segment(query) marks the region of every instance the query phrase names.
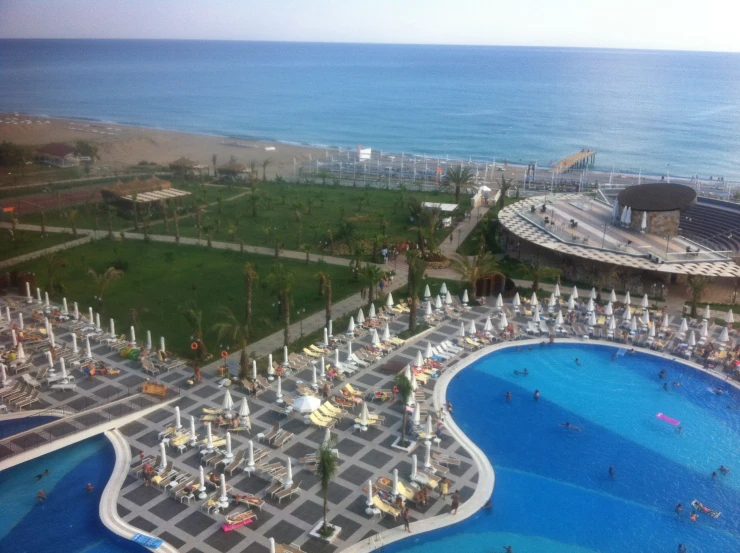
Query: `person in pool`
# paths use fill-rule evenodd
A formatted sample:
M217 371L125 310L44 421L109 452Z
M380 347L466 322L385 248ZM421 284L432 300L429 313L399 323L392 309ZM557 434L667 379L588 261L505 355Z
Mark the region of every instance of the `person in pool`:
M723 465L721 465L718 470L721 474L726 476L727 475L730 473L730 469L729 469Z
M717 395L723 395L724 393L723 389L715 388L711 391Z
M580 366L580 363L579 358L576 358L575 361L574 361L577 366Z
M659 373L659 378L661 379L665 378L665 377L667 373L666 369L662 369Z
M679 387L681 386L680 382L676 381L674 381L673 384L674 387Z
M681 503L678 503L675 508L674 511L676 512L677 516L681 516L681 515L683 511L683 507Z
M613 466L609 466L609 471L608 469L609 474L612 479L615 479L615 470Z
M46 469L43 473L36 475L36 480L39 480L46 476L50 474L50 470L48 469Z
M512 398L512 396L511 392L507 391L505 395L505 398L507 402L511 402Z
M540 393L538 389L536 389L534 393L533 397L535 401L538 401L540 397Z
M663 389L667 391L668 391L668 384L666 383L663 384Z
M559 425L568 429L571 430L581 431L582 429L582 427L576 426L568 422L566 422Z
M529 372L527 368L526 367L523 371L515 370L514 373L516 375L522 375L526 376L529 375Z
M505 553L513 553L513 549L512 546L508 545L506 545L505 547L504 545Z

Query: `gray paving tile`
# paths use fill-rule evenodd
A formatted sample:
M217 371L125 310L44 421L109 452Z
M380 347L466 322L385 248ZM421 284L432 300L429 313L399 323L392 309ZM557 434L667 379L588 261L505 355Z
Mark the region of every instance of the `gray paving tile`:
M190 393L198 397L205 399L210 397L216 394L219 390L212 386L206 385L202 385L195 390Z
M330 519L330 523L338 525L342 528L340 536L343 540L346 540L361 528L361 524L343 515L339 515L334 518Z
M361 450L362 450L365 444L357 441L345 438L339 441L337 447L339 451L342 456L351 457L357 454Z
M307 553L332 553L338 549L338 545L330 544L316 538L309 538L308 541L301 545L301 549ZM340 540L342 538L344 533L343 528L340 536Z
M323 506L316 502L310 500L306 500L291 512L291 514L302 521L312 525L323 518Z
M137 438L137 441L151 448L157 446L160 442L158 435L160 431L156 430L153 430Z
M182 546L186 544L186 541L182 539L167 531L165 531L157 535L166 542L170 544L174 547L178 549L182 548Z
M122 385L128 387L136 387L142 384L146 381L145 377L138 375L130 375L117 380Z
M134 421L118 429L124 434L129 437L135 436L137 434L148 428L146 425L141 423L137 421Z
M162 492L153 487L144 486L143 481L141 486L124 495L124 498L139 506L144 505L150 501L162 495Z
M338 504L342 502L352 491L346 487L341 485L336 482L332 482L329 487L327 495L328 501L331 503ZM315 495L323 500L323 495L320 490Z
M178 522L175 526L192 536L196 536L208 528L214 525L214 519L199 511L195 510Z
M246 538L239 530L227 532L222 531L220 528L203 541L218 551L225 553L230 551L241 543Z
M373 474L374 473L355 465L344 468L340 472L339 477L358 486L365 483L372 478Z
M365 463L372 466L377 468L381 468L388 464L393 458L392 456L377 450L372 450L363 455L362 461ZM395 435L393 438L395 439Z
M117 506L117 510L119 517L124 518L129 514L131 513L131 511L125 507L119 504Z
M127 522L132 525L141 530L145 532L150 532L158 527L157 525L149 520L141 516L138 516L133 519Z
M168 521L179 514L183 511L188 509L188 506L170 497L166 497L162 501L158 503L153 507L149 508L149 512L166 521Z
M281 520L266 532L266 537L273 537L277 542L284 543L290 543L296 540L305 533L303 530L284 520Z

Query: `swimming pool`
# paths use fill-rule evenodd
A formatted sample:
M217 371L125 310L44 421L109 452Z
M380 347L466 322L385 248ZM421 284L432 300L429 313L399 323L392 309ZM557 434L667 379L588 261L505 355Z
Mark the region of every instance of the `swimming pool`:
M386 546L386 552L433 553L503 551L503 545L512 545L514 553L560 553L675 552L679 543L686 545L690 553L726 553L740 550L740 473L740 416L738 391L713 377L667 359L640 353L623 355L612 362L616 347L575 344L558 344L519 351L512 347L489 354L461 371L449 384L446 397L454 404L456 424L487 454L497 474L492 507L461 523ZM702 514L695 524L689 520L693 498L723 513L718 520ZM681 421L681 432L655 416L659 411ZM711 474L722 464L736 471L713 481ZM582 427L583 431L569 430L559 425L566 422ZM685 508L680 518L673 511L679 501ZM541 392L539 402L532 399L535 388ZM528 376L513 374L526 368L531 372ZM660 370L667 369L665 381L658 377ZM712 392L716 386L725 391L723 396ZM609 477L608 466L614 466L615 478ZM504 397L509 390L513 397L509 404Z
M101 494L111 474L115 461L114 448L104 436L97 436L0 472L0 552L19 553L77 553L146 553L146 549L112 533L101 522L98 511ZM44 503L38 503L35 498L39 489L45 490L48 498ZM88 494L84 488L89 481L95 489ZM36 476L42 474L48 468L51 473L37 481Z

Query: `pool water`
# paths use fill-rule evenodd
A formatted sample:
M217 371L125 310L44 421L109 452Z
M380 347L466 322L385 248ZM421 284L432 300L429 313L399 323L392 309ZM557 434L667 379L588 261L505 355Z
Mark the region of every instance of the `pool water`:
M740 393L722 381L671 360L640 353L623 355L612 362L616 347L574 344L555 344L519 351L513 347L495 352L463 369L449 384L447 395L455 408L455 423L488 455L496 474L492 511L483 511L461 523L384 547L386 552L441 553L456 551L475 553L503 552L505 545L512 545L514 553L611 553L624 552L675 553L680 542L692 553L728 553L740 550ZM689 520L693 498L723 513L718 520L702 514L696 524ZM681 422L681 432L655 416L659 411ZM729 476L710 477L721 464L735 470ZM559 425L566 422L582 427L582 431L569 430ZM685 508L680 518L673 511L679 501ZM615 466L615 479L608 476L609 465ZM539 402L532 399L535 388L541 392ZM531 372L528 376L513 374L526 368ZM658 377L660 370L667 369L665 381ZM724 395L715 395L713 388L724 389ZM510 403L505 400L507 390L514 396Z
M0 420L0 440L8 437L55 420L58 417L48 416L35 416L31 417L25 417L12 419Z
M146 549L112 533L104 526L99 517L99 505L102 492L111 474L115 461L115 454L112 446L104 436L97 436L0 472L0 552L17 553L146 553ZM36 501L36 494L41 489L46 490L47 500L41 504ZM94 490L88 494L84 488L88 482L93 484ZM37 481L36 476L41 474L48 468L51 473Z

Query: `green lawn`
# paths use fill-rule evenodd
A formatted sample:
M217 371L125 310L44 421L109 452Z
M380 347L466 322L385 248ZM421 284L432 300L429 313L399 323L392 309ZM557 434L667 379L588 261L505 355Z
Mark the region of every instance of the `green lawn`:
M77 301L81 310L87 311L88 306L98 307L94 297L97 292L93 279L88 273L88 266L100 273L113 264L125 268L125 275L111 284L105 293L105 307L101 319L115 318L119 332L127 332L132 320L131 309L138 310L142 332L148 328L156 341L160 335L165 335L168 349L186 355L191 339L191 330L178 308L194 299L202 311L206 345L212 353L222 349L211 326L218 322L217 307L227 306L242 319L244 314L243 269L245 262L251 262L260 276L254 288L252 342L283 328L282 322L277 316L276 300L270 293L266 281L275 260L271 257L192 246L178 246L138 241L113 242L102 240L66 251L61 256L67 261L56 277L69 302ZM350 280L349 269L345 267L311 264L296 261L279 260L285 267L295 273L293 300L294 309L305 309L305 316L324 308L324 301L317 296L318 286L314 276L320 269L331 274L334 302L358 291L360 286ZM48 275L45 262L38 260L20 265L15 268L36 272L43 290L48 284ZM53 297L59 300L62 293L54 293Z
M362 242L370 253L372 239L382 235L382 226L385 225L385 244L392 244L417 238L410 222L405 200L413 196L423 201L454 203L454 195L441 192L423 193L408 191L404 192L328 185L266 183L258 189L256 211L252 208L251 192L235 201L224 201L221 206L210 206L204 216L204 226L213 228L213 240L242 240L245 244L269 247L274 247L275 240L279 241L284 249L295 250L306 243L316 252L323 242L326 254L331 249L326 244L332 235L335 255L349 255L347 241ZM181 236L196 237L195 218L181 219L179 226ZM164 233L164 226L160 224L152 228L153 233ZM448 233L441 229L437 234L438 241ZM170 235L175 232L170 222Z
M498 208L491 208L457 249L458 254L470 256L479 254L480 240L483 238L481 229L486 226L488 221L492 219L497 219ZM499 246L489 240L488 249L491 253L503 253ZM505 207L520 200L515 198L505 197Z
M14 240L11 239L11 229L3 229L0 229L0 260L8 259L34 251L54 246L74 239L71 235L63 234L49 234L43 239L40 232L22 231L16 230L14 233Z

